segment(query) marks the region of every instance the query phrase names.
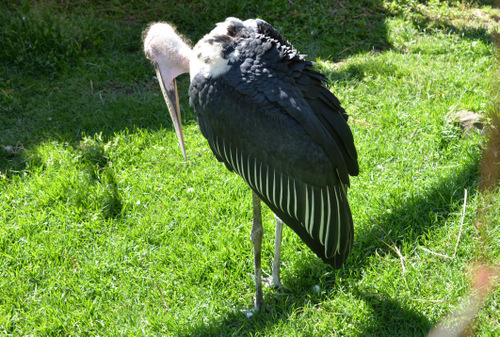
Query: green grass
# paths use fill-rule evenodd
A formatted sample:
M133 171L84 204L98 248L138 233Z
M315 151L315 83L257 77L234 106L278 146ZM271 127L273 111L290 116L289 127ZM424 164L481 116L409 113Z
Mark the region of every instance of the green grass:
M479 167L489 132L464 131L452 121L459 110L475 111L493 122L498 111L498 63L492 37L498 29L499 10L492 8L493 1L282 1L147 1L91 1L84 4L50 0L35 3L14 1L0 6L0 120L0 335L104 335L423 336L448 313L459 312L478 291L471 286L476 264L500 265L500 194L494 186L491 193L479 191ZM284 229L282 274L285 291L264 289L266 311L248 320L240 310L252 307L254 294L251 239L251 192L241 179L216 162L198 128L187 98L188 76L182 77L179 83L188 160L184 162L153 70L141 53L141 31L149 21L170 20L194 42L227 16L261 17L280 29L297 48L318 62L347 111L359 153L361 174L353 179L349 195L355 223L355 246L343 269L335 270L321 262L290 230ZM480 336L499 335L500 294L497 286L487 298L468 332ZM264 209L263 271L269 274L273 253L274 225L271 211ZM463 214L465 189L469 194Z

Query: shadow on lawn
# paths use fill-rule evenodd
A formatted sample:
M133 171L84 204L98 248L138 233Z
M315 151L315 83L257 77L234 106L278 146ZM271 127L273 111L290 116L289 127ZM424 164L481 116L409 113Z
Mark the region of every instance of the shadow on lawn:
M43 6L29 5L0 5L0 29L6 32L0 52L0 171L14 174L26 168L32 149L41 143L53 140L73 146L81 141L84 134L90 137L100 134L105 142L124 130L131 132L143 129L155 131L164 128L172 128L159 87L153 79L154 72L141 51L141 33L147 23L155 21L169 21L191 40L196 41L227 17L234 16L243 19L259 17L266 20L278 29L302 52L310 55L311 60L317 57L338 60L363 51L390 49L385 23L386 11L378 0L320 2L279 2L246 0L207 5L206 1L178 1L168 0L161 3L147 0L113 4L98 0L93 2L92 8L82 8L77 4L61 6L48 0ZM195 122L195 116L188 104L187 91L189 79L185 77L179 87L185 125ZM3 147L16 147L16 144L27 150L14 154L3 151Z
M334 61L372 50L379 51L391 48L385 21L389 14L380 0L316 2L288 2L275 4L271 1L241 1L208 6L205 1L180 2L171 0L161 2L145 0L110 6L108 1L96 0L90 12L86 6L83 13L78 3L58 7L57 2L44 6L0 6L0 16L5 19L0 26L6 33L0 53L1 66L6 69L0 73L0 131L0 147L20 147L30 150L41 142L55 140L73 145L79 143L84 135L102 134L104 142L123 130L155 130L172 127L152 69L142 54L140 36L142 30L148 22L163 20L171 22L192 41L196 41L213 28L215 24L230 16L245 18L259 17L268 21L278 29L302 52L309 54L312 59L319 57ZM420 30L445 30L462 38L486 40L491 36L483 29L454 27L450 21L421 12L410 18ZM0 148L0 172L23 171L31 153L25 156L23 150L16 154L8 153ZM340 74L331 74L335 80L362 77L367 68L393 72L399 69L379 69L381 65L353 66ZM188 79L180 85L184 122L189 124L196 120L187 102Z
M84 135L102 134L104 142L123 130L155 130L172 127L157 83L153 80L154 72L141 52L141 32L148 22L163 20L171 22L192 41L196 41L213 28L214 24L230 16L245 18L259 17L268 21L278 29L302 52L309 54L311 59L320 58L335 61L372 50L379 51L391 48L385 21L388 14L380 0L317 2L274 4L270 1L245 1L209 6L203 1L181 2L168 0L163 3L145 0L112 6L106 1L94 1L94 11L85 8L84 16L78 4L66 6L63 11L56 3L45 6L0 6L0 13L4 19L0 26L6 33L0 53L1 66L5 67L5 72L0 71L0 131L0 146L20 146L28 150L45 141L55 140L73 145L79 143ZM431 17L422 12L411 19L422 31L429 27L435 30L442 29L469 39L489 39L485 30L457 28L445 20ZM22 171L26 166L28 155L7 153L0 147L0 172ZM393 72L399 69L382 69L380 65L363 65L358 67L353 66L341 74L331 74L335 80L362 77L367 68ZM195 117L187 102L188 80L186 76L180 84L184 123L194 123Z
M354 248L344 267L336 271L313 256L297 264L289 274L295 275L293 279L284 280L288 290L285 294L271 293L264 296L264 300L271 312L258 314L253 319L246 319L242 313L227 312L222 320L215 320L206 325L192 327L185 335L221 335L244 331L247 334L254 334L265 331L266 327L286 322L290 317L301 314L300 308L320 303L325 297L335 297L339 286L335 281L339 279L347 280L360 279L364 268L369 264L369 259L374 256L377 249L384 249L388 248L376 238L382 238L387 241L379 227L374 224L367 231L356 231ZM379 215L374 220L389 233L396 246L400 247L403 242L411 246L418 246L422 236L433 232L432 224L436 218L445 219L455 214L457 207L462 202L464 189L473 192L477 183L477 161L471 160L468 164L441 181L426 194L416 197L408 203L392 205L392 213ZM355 286L346 290L370 307L371 316L364 322L351 322L351 324L362 324L363 335L380 335L393 336L426 334L433 325L422 313L412 308L404 301L384 296L383 291L375 295L368 290ZM326 295L314 297L310 289L320 282ZM447 223L442 220L438 223Z
M411 308L405 303L397 299L390 299L389 296L373 296L372 294L355 291L356 297L365 302L370 308L371 318L367 322L363 322L363 329L362 336L423 336L427 334L432 327L432 323L421 313Z

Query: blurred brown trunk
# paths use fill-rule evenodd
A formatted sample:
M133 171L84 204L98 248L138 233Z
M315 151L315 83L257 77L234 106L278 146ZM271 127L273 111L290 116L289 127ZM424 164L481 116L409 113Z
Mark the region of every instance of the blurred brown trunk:
M497 61L494 78L492 93L493 107L490 115L491 121L491 126L486 130L487 143L480 166L479 192L484 192L488 191L493 192L495 191L500 180L500 87L500 65L500 34L497 32L494 36L496 47L496 55ZM494 7L496 8L500 8L500 0L496 0Z

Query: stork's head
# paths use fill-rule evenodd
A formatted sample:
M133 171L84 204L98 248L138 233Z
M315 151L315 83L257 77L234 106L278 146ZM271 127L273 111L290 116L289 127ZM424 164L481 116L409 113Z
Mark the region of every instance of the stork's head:
M180 110L177 90L177 86L175 78L181 74L189 72L189 67L192 50L188 45L176 32L173 27L166 23L154 23L147 28L143 33L144 51L145 55L152 63L156 71L158 80L174 125L184 158L186 159L186 155L182 131Z

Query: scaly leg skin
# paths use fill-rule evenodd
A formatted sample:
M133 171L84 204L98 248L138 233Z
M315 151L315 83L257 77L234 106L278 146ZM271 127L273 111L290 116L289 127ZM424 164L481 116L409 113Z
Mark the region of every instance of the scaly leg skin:
M274 258L272 266L272 275L264 278L265 285L268 287L283 290L284 288L281 283L280 278L280 259L282 236L283 227L284 223L278 216L275 215L276 222L275 235L275 245Z
M263 304L262 279L261 272L261 250L263 231L261 213L261 206L259 197L253 192L253 224L251 234L251 239L253 244L254 260L254 266L255 276L254 276L256 288L255 307L255 311L261 311Z
M281 290L283 287L280 280L280 258L281 246L282 240L283 222L280 218L275 215L276 222L275 237L275 245L274 258L272 266L272 286Z

